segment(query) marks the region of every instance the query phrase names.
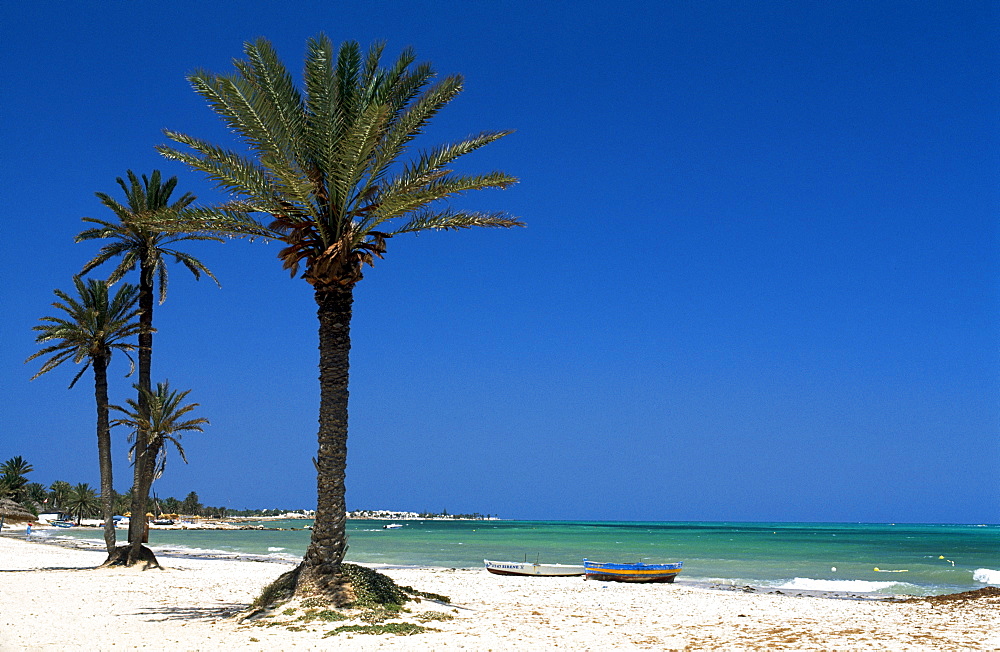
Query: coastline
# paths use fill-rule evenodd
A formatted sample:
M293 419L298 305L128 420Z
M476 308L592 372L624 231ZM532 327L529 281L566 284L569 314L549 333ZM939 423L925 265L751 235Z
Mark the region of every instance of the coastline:
M783 591L778 588L757 586L750 584L733 584L716 581L701 581L679 577L673 584L701 590L781 595L837 600L898 601L900 596L831 590L800 589ZM282 565L289 569L297 563L297 559L293 561L272 555L226 552L198 549L182 549L152 545L158 559L191 559L227 561L272 563ZM5 537L43 545L52 545L82 551L104 551L104 541L85 539L67 539L36 537L28 540L24 534L9 534ZM361 565L383 572L388 570L471 571L483 570L478 566L457 568L431 567L420 565L382 564L356 562Z
M252 650L301 648L344 649L437 649L445 646L472 649L614 649L683 648L704 649L905 647L909 649L994 649L1000 642L1000 595L968 600L861 601L737 591L715 591L685 584L633 585L581 581L577 578L524 578L492 576L479 569L388 568L382 570L401 584L452 597L450 605L422 603L413 607L453 616L448 620L427 623L440 631L407 636L343 634L324 638L332 624L257 626L236 619L266 584L288 569L289 563L261 560L226 559L163 553L164 571L92 570L105 558L103 550L85 550L54 542L29 542L4 536L0 540L0 649L118 649L151 646L171 650L208 649L236 645Z

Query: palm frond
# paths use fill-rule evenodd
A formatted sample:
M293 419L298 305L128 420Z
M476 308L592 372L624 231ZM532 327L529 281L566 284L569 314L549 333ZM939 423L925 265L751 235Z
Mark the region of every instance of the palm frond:
M359 231L366 231L379 227L382 223L424 208L441 200L461 195L469 191L496 188L503 189L517 182L515 178L500 172L494 172L486 175L474 176L438 176L418 190L411 190L407 192L395 192L390 188L386 195L377 197L374 203L376 207L370 216L359 225Z
M225 150L206 141L165 129L164 134L170 139L189 147L202 156L196 156L164 145L156 146L157 151L166 158L179 161L205 173L222 188L248 196L256 202L262 203L270 208L279 205L273 187L273 181L262 168L252 161L233 152Z
M476 227L507 228L519 226L525 226L523 222L502 212L483 213L448 209L443 211L433 212L429 211L420 213L414 216L403 226L388 233L389 236L426 230L455 230Z

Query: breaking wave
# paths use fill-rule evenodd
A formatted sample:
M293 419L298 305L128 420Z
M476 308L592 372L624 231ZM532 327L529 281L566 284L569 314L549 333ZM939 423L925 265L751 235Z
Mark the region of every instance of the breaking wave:
M974 581L992 585L1000 585L1000 570L994 570L983 568L975 570L973 577Z
M829 580L802 578L798 577L779 586L780 589L822 591L850 592L857 593L872 593L904 584L900 582L887 581L845 580Z

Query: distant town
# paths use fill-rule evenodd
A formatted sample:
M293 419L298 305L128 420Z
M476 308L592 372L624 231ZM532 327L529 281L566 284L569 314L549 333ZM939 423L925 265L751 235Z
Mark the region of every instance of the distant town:
M383 510L355 510L347 512L347 519L364 520L499 520L498 515L476 513L462 514L450 514L446 509L439 513ZM247 510L229 514L241 518L297 519L315 518L315 510L284 511L275 509L276 510Z
M475 513L467 514L449 514L446 509L439 513L433 513L427 512L423 513L380 510L355 510L347 513L347 519L390 520L500 520L497 515Z

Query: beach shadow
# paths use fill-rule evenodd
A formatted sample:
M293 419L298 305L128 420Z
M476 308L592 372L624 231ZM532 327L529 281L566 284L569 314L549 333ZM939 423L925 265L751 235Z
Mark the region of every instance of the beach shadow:
M85 571L96 570L97 567L42 567L34 568L12 569L0 569L0 573L38 572L41 571Z
M247 609L250 605L242 603L230 603L224 605L209 607L186 606L176 607L149 607L136 612L136 615L147 616L161 616L148 619L152 621L183 620L216 620L234 617Z

